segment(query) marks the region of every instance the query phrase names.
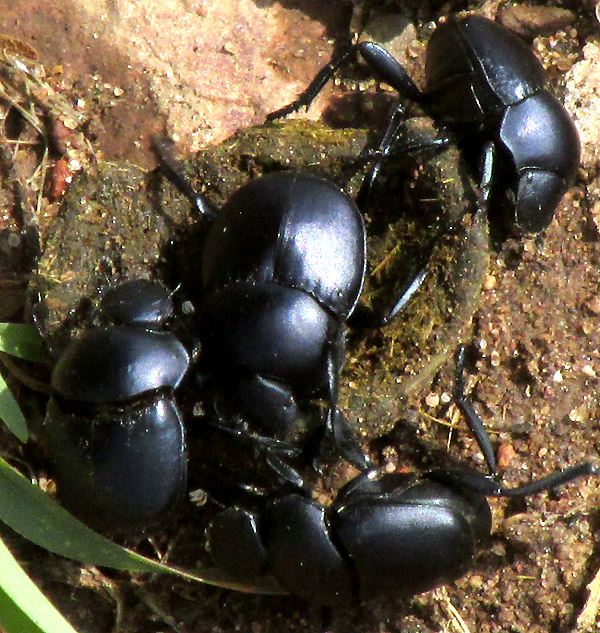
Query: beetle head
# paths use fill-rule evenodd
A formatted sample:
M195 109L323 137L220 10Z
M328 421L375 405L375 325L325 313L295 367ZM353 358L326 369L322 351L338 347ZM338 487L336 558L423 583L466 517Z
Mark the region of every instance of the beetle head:
M536 233L546 228L553 218L554 212L566 190L565 181L555 173L536 169L521 170L516 195L514 222L517 228L524 233Z

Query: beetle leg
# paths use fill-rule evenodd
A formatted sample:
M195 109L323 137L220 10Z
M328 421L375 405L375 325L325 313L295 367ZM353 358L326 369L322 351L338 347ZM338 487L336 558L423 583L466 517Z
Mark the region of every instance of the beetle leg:
M351 59L355 57L357 50L357 45L350 45L343 50L342 53L335 57L319 71L309 85L300 95L295 101L282 108L267 115L266 122L270 122L288 115L299 110L303 107L308 108L327 82L332 79L335 73L340 67Z
M174 156L170 146L170 142L155 135L152 139L152 146L161 163L161 167L171 181L190 201L201 217L211 220L216 217L217 211L214 205L207 199L195 191L188 179L183 172L181 164Z
M375 161L371 169L365 177L357 197L357 205L364 214L367 209L369 200L375 180L378 176L384 159L391 154L406 153L416 153L433 149L440 151L446 148L450 141L447 135L443 133L439 137L420 140L412 140L397 137L404 118L404 107L399 101L394 107L386 130L377 149L367 152ZM407 276L407 280L399 289L390 305L383 310L378 311L362 306L358 307L352 316L352 324L361 327L379 328L388 325L404 308L420 287L427 276L428 270L427 266L431 256L431 246L415 265L414 273Z
M454 400L459 409L465 418L483 454L491 475L495 475L497 468L494 451L488 434L481 418L474 409L471 399L465 393L464 373L465 353L465 348L461 345L458 349L456 355L456 372L455 377Z
M397 133L386 146L383 139L379 148L364 150L362 158L364 159L377 161L379 169L381 164L386 157L401 154L416 154L431 150L435 150L435 152L440 152L447 148L450 143L450 138L444 131L438 137L419 140L413 140L405 139ZM396 127L398 129L403 121L399 121ZM364 211L363 205L358 204L359 208ZM387 130L383 138L385 139L388 133ZM360 192L356 200L360 200ZM368 180L367 176L364 180Z
M579 464L553 473L545 477L514 488L509 488L499 487L495 493L489 493L489 496L502 496L506 497L521 496L526 496L549 490L572 481L578 478L586 476L600 476L600 471L597 466L587 462L583 462Z
M288 483L304 491L305 493L310 494L310 488L298 471L287 463L276 450L270 447L264 451L264 459L269 466L278 476L282 484Z
M331 344L327 354L327 393L326 397L327 403L326 421L323 438L319 447L319 456L313 463L318 471L318 465L314 462L323 459L327 451L326 446L333 444L342 458L363 471L371 469L373 466L370 459L364 452L355 434L348 424L345 418L337 408L339 381L339 374L341 370L341 361L343 346L343 337L339 337L339 339Z
M294 102L278 110L267 115L266 121L269 122L286 116L304 107L308 108L327 82L332 79L338 69L359 54L369 67L401 95L417 103L424 99L424 95L416 86L406 71L392 55L382 47L372 42L362 42L347 47L320 70L309 85Z
M388 154L390 149L404 119L405 108L399 100L393 108L387 128L383 135L378 148L368 153L376 159L369 172L364 178L356 200L357 205L364 214L368 206L370 196L374 183L378 176L384 159Z
M365 319L365 314L371 311L369 327L382 327L387 325L401 312L423 283L428 273L428 265L433 248L432 244L421 256L415 266L416 270L401 287L394 302L384 310L378 313L361 305L360 310L364 313L360 318ZM492 180L494 163L496 155L494 145L490 142L484 148L481 163L480 195L478 196L476 213L487 213ZM431 139L415 145L404 145L401 151L421 151L436 147L444 148L450 140L445 136L441 136L436 139ZM399 146L388 149L388 154L401 148ZM448 228L449 233L455 230L451 224Z
M364 152L364 158L374 161L370 170L364 178L356 199L357 205L364 214L368 211L371 193L375 182L379 175L384 160L389 156L401 154L415 154L431 150L440 152L447 148L450 142L449 136L442 134L438 137L421 140L411 140L403 138L399 135L400 126L404 120L403 115L404 111L402 105L397 103L387 128L377 149L369 149Z
M480 159L480 180L479 184L481 195L480 205L482 204L487 205L489 198L492 185L493 176L497 158L497 153L494 144L490 141L485 144Z
M514 488L507 488L501 485L496 479L491 476L472 471L462 470L454 470L450 471L442 470L428 472L426 477L463 490L486 496L497 497L517 497L528 496L549 490L586 476L600 476L600 469L596 466L587 462L581 463L553 473L549 475Z
M363 153L363 157L375 161L370 171L364 179L356 200L358 206L364 214L368 200L368 195L379 173L383 161L387 156L392 155L411 153L417 153L433 149L440 151L444 150L450 143L450 137L443 127L437 138L408 139L399 134L401 127L405 120L405 107L400 99L392 107L387 127L376 149L368 149Z
M583 476L600 476L600 470L590 463L584 462L514 488L505 488L496 481L496 462L492 445L488 434L480 417L476 412L470 399L464 392L464 373L465 349L462 345L457 349L456 360L456 379L454 393L454 400L465 417L472 432L483 454L490 471L490 475L484 475L467 471L456 472L452 471L450 477L462 487L486 496L499 496L508 497L527 496L555 488Z
M384 310L377 310L373 308L362 304L357 306L349 317L348 322L351 327L375 329L389 325L393 320L406 306L419 289L427 277L428 271L427 265L428 261L428 257L424 257L418 264L415 272L409 276L407 281L400 287L398 292L394 294L393 301Z
M383 47L373 42L362 42L356 45L357 51L370 68L386 83L396 90L399 94L408 99L415 102L420 102L424 100L425 96L416 86L402 65Z
M242 424L237 425L235 420L230 422L222 418L219 412L215 410L216 418L209 421L210 428L230 437L230 441L234 443L237 442L247 447L249 446L260 452L269 452L291 458L298 457L300 453L299 449L282 440L272 437L248 431Z
M269 428L264 429L262 433L250 430L243 422L241 414L237 415L223 408L223 402L216 399L214 405L215 418L210 421L210 427L230 436L233 443L238 443L251 449L257 460L266 462L278 477L282 484L290 484L305 491L306 485L303 478L295 468L289 464L289 460L299 457L301 450L284 439L274 437ZM298 416L299 412L291 396L283 389L271 383L266 383L259 377L253 377L245 383L249 390L250 396L254 397L261 407L275 413L271 416L275 430L278 426L284 428ZM282 417L277 418L276 412L283 414L286 407L282 406L280 401L282 397L289 400L294 405L290 409L288 418Z
M324 435L319 446L319 452L313 460L313 467L317 472L321 472L321 464L328 460L328 449L333 445L337 450L341 458L362 471L366 471L373 468L373 464L370 459L364 452L354 432L349 425L346 419L340 411L336 409L334 414L328 417Z

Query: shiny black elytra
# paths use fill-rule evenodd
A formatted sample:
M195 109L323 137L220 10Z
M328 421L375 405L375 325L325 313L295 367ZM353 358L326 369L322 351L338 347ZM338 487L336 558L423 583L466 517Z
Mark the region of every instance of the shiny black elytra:
M182 499L186 490L187 459L183 424L173 395L189 367L188 353L174 334L162 330L162 325L172 312L172 304L168 291L158 283L135 279L110 289L102 295L100 314L103 325L86 329L81 336L71 341L58 360L52 372L53 395L48 405L41 436L61 500L74 514L93 527L109 533L134 533L159 523Z
M511 31L481 16L472 15L462 18L450 18L436 28L428 44L426 64L426 90L420 91L394 57L382 47L372 42L363 42L350 47L321 70L310 85L295 102L269 115L268 120L279 118L310 104L317 94L340 66L359 53L375 73L402 95L421 104L435 118L458 132L464 148L478 158L483 154L484 181L497 180L514 200L514 224L524 233L541 231L551 222L555 209L577 171L580 157L580 144L576 128L566 110L547 89L543 69L532 51ZM399 117L394 117L385 138L391 139L399 124ZM394 149L387 140L380 149L384 154Z
M375 471L358 476L342 488L332 505L327 508L301 495L291 494L269 500L258 513L233 506L218 515L207 531L207 544L215 564L228 572L235 578L252 586L262 574L270 573L291 593L314 603L330 606L348 606L360 599L411 596L450 582L465 574L472 566L475 556L489 535L491 527L491 515L485 496L472 493L458 482L456 486L446 484L443 472L384 474Z
M275 172L249 182L233 193L215 217L204 199L193 193L163 144L156 148L180 188L195 201L196 206L211 223L203 244L200 293L192 299L197 307L202 352L198 372L207 374L216 394L213 427L230 434L231 441L249 445L277 476L280 483L290 483L301 488L304 480L290 460L308 455L315 465L332 449L361 470L368 470L370 463L337 407L339 378L345 355L345 330L348 319L353 316L363 284L366 265L366 237L363 216L356 202L331 181L303 172ZM384 310L376 312L361 305L360 319L363 326L376 327L390 323L419 287L425 275L422 270L403 287ZM308 402L321 398L326 406L322 415L315 415Z
M211 375L219 395L217 406L222 415L221 426L235 430L237 417L242 415L258 445L264 446L263 457L286 479L297 479L280 457L324 424L304 414L299 405L303 397L321 395L327 404L325 432L351 459L353 450L344 446L348 434L336 407L339 375L344 359L344 324L356 305L362 287L365 270L365 230L362 215L352 199L327 180L299 172L277 172L249 182L234 193L219 212L209 229L203 249L202 292L198 300L203 346L202 365ZM363 466L362 457L356 452L356 460Z
M328 508L300 494L272 494L259 509L251 511L240 507L230 507L219 514L207 530L207 545L215 564L251 590L264 574L272 574L287 591L308 601L328 606L349 606L361 599L407 597L441 586L459 578L472 568L477 554L485 545L491 530L491 513L486 497L521 497L552 489L580 477L600 474L596 466L583 463L515 488L505 488L497 482L495 460L490 440L464 389L463 373L464 351L461 347L457 356L456 402L465 415L488 464L490 475L464 470L440 470L421 473L384 473L377 471L363 473L346 484Z

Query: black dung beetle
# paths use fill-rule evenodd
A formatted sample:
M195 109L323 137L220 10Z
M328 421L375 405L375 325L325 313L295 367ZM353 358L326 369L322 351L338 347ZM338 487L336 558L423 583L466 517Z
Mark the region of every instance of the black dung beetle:
M212 224L204 245L202 272L202 295L199 300L203 347L203 362L213 376L222 401L221 409L244 417L260 435L285 441L300 431L297 426L302 416L298 408L298 396L323 395L327 405L327 427L333 438L338 436L337 383L344 356L344 323L355 306L361 291L365 270L365 230L362 215L352 199L329 181L305 173L279 172L249 182L231 196Z
M333 504L327 508L299 494L290 494L269 500L259 512L251 512L239 507L228 508L218 515L207 530L207 546L215 564L239 580L253 584L261 574L270 573L291 593L312 602L330 606L352 605L358 598L410 596L450 582L463 575L469 568L475 555L491 529L491 514L484 496L472 493L459 483L445 484L443 472L383 474L373 470L352 480L340 490Z
M218 514L207 530L207 546L215 564L251 588L263 574L271 574L291 593L309 601L329 606L349 606L359 599L382 597L407 597L441 586L459 578L472 568L475 557L490 535L492 521L487 496L522 497L551 489L580 477L600 474L596 466L583 463L515 488L504 488L496 481L493 449L482 422L463 390L464 353L461 347L458 355L455 399L465 415L488 464L490 475L464 470L440 470L421 473L385 473L378 471L365 472L346 484L328 508L299 494L273 494L256 512L233 506Z
M426 66L427 87L424 92L420 91L394 57L382 47L372 42L364 42L351 46L321 70L310 85L295 102L269 115L268 120L279 118L310 104L317 94L340 66L359 53L375 73L402 95L419 103L438 120L449 125L459 133L464 149L479 159L482 153L489 153L486 164L514 200L514 224L523 232L539 232L549 225L559 202L577 171L580 157L580 144L577 130L565 109L547 89L543 70L537 58L515 34L494 22L476 15L460 18L451 17L436 28L428 44ZM398 122L394 119L390 125L397 128ZM491 179L491 172L483 180ZM393 149L388 146L383 153Z
M144 280L133 280L111 288L102 295L100 306L100 318L104 325L88 327L81 336L71 341L58 360L52 372L52 395L40 434L63 504L85 522L103 531L119 533L136 532L161 521L186 493L187 459L183 426L173 395L189 366L188 353L172 333L161 329L173 310L170 295L161 284Z
M326 448L335 447L344 458L365 471L370 464L337 407L339 376L344 360L346 322L353 313L363 285L366 263L365 224L356 202L328 180L302 172L275 172L251 181L239 188L215 215L206 199L195 194L163 142L154 142L159 155L174 181L210 223L205 237L200 268L201 286L191 300L197 308L199 336L203 347L198 372L207 376L214 389L215 418L210 424L230 434L232 440L250 444L281 480L302 487L304 480L288 459L303 455L308 445L316 447L315 463ZM388 323L418 287L423 275L401 292L398 300L381 314L369 313L371 324ZM317 398L325 403L325 416L316 416L303 405Z

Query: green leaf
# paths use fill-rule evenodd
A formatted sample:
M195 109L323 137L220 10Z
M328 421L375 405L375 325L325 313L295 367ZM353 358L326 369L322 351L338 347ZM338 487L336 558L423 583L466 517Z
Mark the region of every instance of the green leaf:
M0 539L0 630L4 633L76 633L75 629L71 626L30 579L18 564L4 543Z
M0 518L4 523L27 539L51 552L80 561L85 564L111 567L117 569L140 572L169 573L190 580L248 592L280 594L285 593L274 579L267 577L258 579L256 583L241 584L220 570L211 568L189 571L152 560L121 546L98 534L76 519L40 489L32 484L5 461L0 458Z
M17 402L5 383L4 378L0 374L0 419L2 419L12 433L22 442L28 441L28 430L26 421Z
M8 354L27 360L40 363L47 362L47 354L44 348L42 339L36 329L31 325L7 323L0 323L0 350Z
M102 565L132 571L165 572L164 566L156 562L129 551L96 533L72 516L39 488L35 486L3 460L0 458L0 516L7 525L27 539L48 550L66 557L75 559L89 565Z

